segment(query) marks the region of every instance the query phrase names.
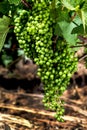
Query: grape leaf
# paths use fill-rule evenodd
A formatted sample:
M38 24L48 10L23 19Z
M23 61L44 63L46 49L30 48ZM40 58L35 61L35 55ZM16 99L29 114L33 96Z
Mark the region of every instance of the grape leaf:
M19 4L21 0L8 0L10 4L13 4L18 5Z
M67 21L71 20L70 19L69 13L67 9L64 8L63 11L61 7L60 7L56 10L57 12L58 21L65 21L63 20Z
M84 31L85 32L86 19L85 13L82 9L81 11L81 16L83 25Z
M84 30L85 32L85 27L87 24L87 2L85 2L83 8L79 11L81 11L80 14L82 19Z
M85 33L84 34L84 29L82 20L79 16L78 13L73 20L73 23L77 25L76 26L74 29L73 27L72 34L76 34L77 32L78 36L80 33L80 35L84 35ZM85 32L87 32L87 27L85 25Z
M4 2L0 2L0 12L5 15L6 14L8 14L10 6L8 2L9 1L2 1Z
M72 34L78 33L76 34L80 35L84 35L84 31L83 24L80 24L80 25L76 27L72 30ZM87 30L87 29L86 28L86 30Z
M9 30L10 18L4 15L1 19L0 17L0 52L4 44L7 34Z
M71 5L71 1L67 0L61 0L63 5L68 9L71 10L75 10L74 6L73 5L72 3Z
M67 42L73 45L75 45L77 41L77 34L72 34L73 27L74 29L76 26L73 22L69 22L71 23L64 21L60 21L62 22L58 22L60 28L62 32L63 37L64 37Z
M61 0L62 4L68 9L71 10L75 10L75 11L79 9L80 5L85 1L83 0L71 0L73 1L69 0Z
M58 36L62 36L62 31L58 23L55 25L55 29L54 34Z
M74 24L76 24L78 26L82 24L82 21L78 14L77 13L73 20Z

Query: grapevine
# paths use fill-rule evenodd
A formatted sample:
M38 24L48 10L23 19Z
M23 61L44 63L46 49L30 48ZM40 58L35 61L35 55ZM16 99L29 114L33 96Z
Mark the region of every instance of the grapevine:
M45 93L43 101L46 108L50 109L51 110L56 111L56 115L55 116L59 121L63 121L62 117L64 113L64 108L63 106L64 104L62 100L60 100L60 97L66 89L66 88L69 83L70 78L76 69L77 59L69 46L69 43L68 43L60 38L59 38L55 45L51 38L54 36L54 27L55 23L53 18L51 14L51 1L48 2L44 0L39 1L39 3L37 0L35 1L34 1L32 5L33 5L32 10L18 9L17 12L14 17L14 25L15 23L14 31L16 35L17 39L19 43L20 49L21 47L24 51L26 56L30 57L38 66L38 68L37 75L40 76L41 79L44 85L44 89Z

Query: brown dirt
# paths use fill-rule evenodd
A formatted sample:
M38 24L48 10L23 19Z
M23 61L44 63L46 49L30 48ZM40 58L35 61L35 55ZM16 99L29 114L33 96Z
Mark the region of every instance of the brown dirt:
M55 112L49 111L45 109L43 103L42 104L43 94L43 88L39 78L36 76L37 66L30 63L24 65L21 59L15 66L10 68L10 70L5 68L2 66L0 66L0 130L50 130L87 130L87 83L86 78L87 80L87 75L86 71L87 71L81 63L79 65L78 70L72 78L71 83L66 90L61 98L65 101L65 113L64 117L63 117L65 121L62 123L55 120L54 117Z

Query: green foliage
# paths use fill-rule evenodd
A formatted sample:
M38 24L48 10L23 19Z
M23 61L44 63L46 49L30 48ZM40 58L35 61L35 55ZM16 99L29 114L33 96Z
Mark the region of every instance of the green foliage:
M0 13L5 14L3 15L7 15L9 11L10 6L7 0L3 0L5 1L0 2Z
M65 39L66 41L67 42L71 44L69 45L73 44L71 45L75 45L78 39L77 38L77 34L72 34L73 27L74 29L76 26L72 21L71 23L64 21L59 22L57 23L58 25L61 30L61 36L62 34Z
M64 6L65 7L70 10L75 10L75 11L79 10L80 7L84 1L85 0L70 0L72 1L68 0L61 0L61 1Z
M10 4L14 4L17 5L22 1L20 0L8 0Z
M0 18L0 51L1 51L5 41L7 34L9 30L10 20L10 18L6 16L3 16L3 18Z
M85 25L87 25L87 1L86 1L83 6L81 10L81 16L84 28L85 31Z
M67 0L61 0L62 3L64 7L65 7L70 11L74 11L79 14L79 16L82 20L84 31L85 33L85 25L87 25L87 1L83 0L76 0L78 1L74 0L73 1Z

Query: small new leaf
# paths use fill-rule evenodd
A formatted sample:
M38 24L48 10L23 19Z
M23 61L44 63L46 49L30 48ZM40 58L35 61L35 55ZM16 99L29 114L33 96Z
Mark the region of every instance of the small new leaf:
M1 19L0 17L0 51L1 51L5 41L7 34L9 30L10 18L4 15Z

